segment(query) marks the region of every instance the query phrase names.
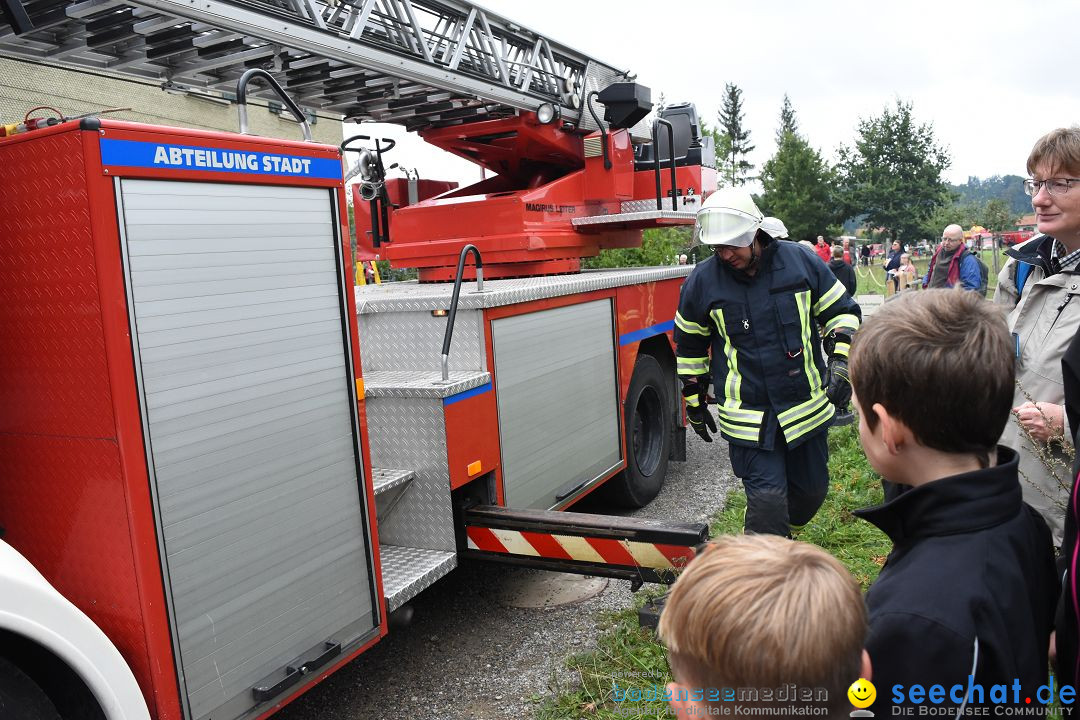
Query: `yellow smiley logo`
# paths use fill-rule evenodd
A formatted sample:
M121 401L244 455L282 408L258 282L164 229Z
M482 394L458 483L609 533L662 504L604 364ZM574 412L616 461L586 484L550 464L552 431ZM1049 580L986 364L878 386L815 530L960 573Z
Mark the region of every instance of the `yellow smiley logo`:
M854 707L864 709L870 706L876 698L876 687L868 680L860 678L850 686L847 693L849 700Z

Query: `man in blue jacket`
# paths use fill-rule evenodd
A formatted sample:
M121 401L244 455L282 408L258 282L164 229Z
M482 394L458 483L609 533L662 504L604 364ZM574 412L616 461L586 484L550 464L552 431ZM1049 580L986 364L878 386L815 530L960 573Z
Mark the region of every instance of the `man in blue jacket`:
M931 258L926 275L923 280L923 288L954 288L958 283L966 290L979 291L983 285L978 261L975 256L968 252L964 244L963 231L959 225L952 224L943 229L942 242Z
M851 396L846 363L851 337L860 325L860 308L815 252L796 243L778 241L787 234L780 220L764 217L747 192L731 188L712 193L697 214L696 239L713 248L713 255L697 265L682 288L675 324L677 367L691 427L708 443L718 427L707 407L707 392L711 379L716 399L720 434L728 441L732 470L743 481L747 497L745 531L786 535L808 523L823 502L828 486L826 432L838 407L845 408ZM829 361L823 359L823 343L815 323L821 328Z

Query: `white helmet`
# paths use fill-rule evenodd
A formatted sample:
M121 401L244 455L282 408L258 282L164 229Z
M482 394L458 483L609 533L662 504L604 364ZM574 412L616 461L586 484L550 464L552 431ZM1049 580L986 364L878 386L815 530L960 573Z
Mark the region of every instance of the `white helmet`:
M775 239L788 238L788 232L784 223L776 217L764 217L761 224L761 229Z
M703 203L696 216L695 237L701 244L746 247L751 245L758 229L762 229L774 238L787 237L787 229L779 219L765 217L754 202L749 192L733 188L723 188L711 194Z

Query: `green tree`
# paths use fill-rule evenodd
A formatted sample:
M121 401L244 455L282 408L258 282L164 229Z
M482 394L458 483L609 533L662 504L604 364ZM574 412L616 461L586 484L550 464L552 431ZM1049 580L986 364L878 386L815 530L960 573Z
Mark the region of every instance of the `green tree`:
M853 146L841 146L838 151L840 184L846 217L865 213L869 226L886 228L892 236L906 242L915 240L937 208L948 203L947 188L940 175L951 163L946 149L938 145L931 123L918 124L913 116L913 105L897 99L894 108L885 108L880 116L859 120L858 137Z
M730 172L729 163L731 151L730 137L701 119L701 130L703 135L713 138L715 157L717 184L718 188L730 185Z
M597 256L583 259L582 266L589 269L621 267L647 267L674 264L679 254L688 252L691 244L693 231L690 226L675 228L663 228L644 230L641 248L621 248L602 250Z
M742 105L742 90L732 83L727 83L722 107L718 114L718 119L724 135L728 138L728 151L725 156L730 185L741 185L752 179L750 172L755 168L745 157L756 148L749 142L750 130L744 126L745 116Z
M783 220L793 240L810 239L825 232L828 225L836 220L833 196L834 175L827 162L796 130L797 124L793 109L786 95L781 110L777 152L763 165L761 179L764 190L762 210Z
M970 202L959 202L954 200L954 196L948 195L944 203L935 208L931 214L923 224L921 230L921 237L931 239L931 244L936 243L945 227L952 224L960 225L965 230L981 222L983 208L978 204Z
M1031 212L1031 203L1023 188L1024 178L1016 175L1008 175L1002 176L997 175L984 179L974 176L970 176L964 185L950 185L950 189L959 194L959 202L982 204L994 198L1003 199L1015 217Z
M778 146L783 142L784 138L787 134L798 134L798 123L789 97L785 92L783 99L780 114L780 123L777 129L776 136L776 141Z
M981 217L981 224L989 230L999 232L1013 229L1016 216L1007 202L1000 198L994 198L987 201L982 210Z

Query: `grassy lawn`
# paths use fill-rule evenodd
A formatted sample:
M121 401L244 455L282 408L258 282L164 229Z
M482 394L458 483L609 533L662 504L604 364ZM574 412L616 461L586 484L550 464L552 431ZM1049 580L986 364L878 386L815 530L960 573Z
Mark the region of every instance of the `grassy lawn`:
M666 702L645 699L619 703L613 700L613 683L617 681L621 693L630 690L632 698L648 698L650 692L661 691L671 677L663 651L651 631L639 629L635 607L604 617L605 626L594 652L571 656L567 665L581 675L581 686L568 688L554 688L558 696L537 708L536 720L561 720L581 718L615 719L631 710L635 717L669 718ZM829 495L814 520L804 530L798 539L819 545L840 559L866 589L876 576L890 547L887 537L868 523L856 519L851 513L852 509L878 504L882 501L880 479L869 466L859 443L857 423L832 429L829 436L831 485ZM740 533L746 496L737 490L729 496L725 508L712 522L712 535Z

